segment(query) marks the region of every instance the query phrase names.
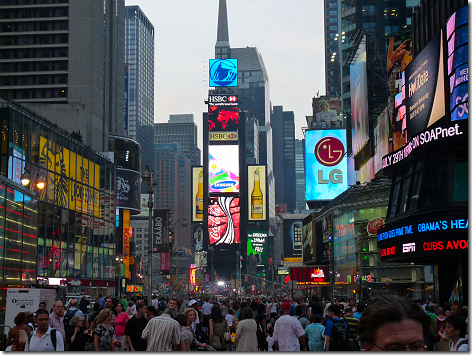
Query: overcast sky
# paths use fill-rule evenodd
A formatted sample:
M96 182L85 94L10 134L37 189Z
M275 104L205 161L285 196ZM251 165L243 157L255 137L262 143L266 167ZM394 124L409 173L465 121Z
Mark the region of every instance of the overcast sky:
M325 92L323 22L323 0L227 0L229 38L230 46L234 48L249 46L257 47L263 58L270 81L270 99L273 106L283 105L284 111L294 111L296 124L296 138L303 138L301 128L306 126L305 116L312 114L311 101L318 90L322 96ZM167 122L170 114L193 113L199 132L199 147L202 142L202 113L207 110L204 102L208 93L208 60L214 57L218 18L218 0L125 0L127 5L139 5L155 28L155 122Z

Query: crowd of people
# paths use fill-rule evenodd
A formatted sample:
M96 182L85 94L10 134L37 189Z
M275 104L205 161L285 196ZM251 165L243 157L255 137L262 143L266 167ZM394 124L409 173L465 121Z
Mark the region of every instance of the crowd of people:
M427 300L416 300L395 295L382 296L369 302L360 302L351 297L348 301L333 298L321 299L317 297L293 299L289 296L247 298L223 297L187 298L183 299L152 296L150 302L146 297L116 298L99 296L91 314L83 307L85 296L79 301L72 299L66 311L61 300L57 300L49 312L46 308L46 304L42 302L36 312L20 312L14 319L15 325L7 335L7 351L246 351L393 351L407 350L414 351L468 351L468 308L455 302L451 305L438 306Z

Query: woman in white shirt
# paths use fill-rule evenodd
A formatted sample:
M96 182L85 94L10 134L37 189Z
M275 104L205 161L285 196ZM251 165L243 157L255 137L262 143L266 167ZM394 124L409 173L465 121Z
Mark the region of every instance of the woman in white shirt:
M277 312L278 304L275 298L272 298L272 300L270 304L268 305L269 313L271 318L275 318L277 316Z

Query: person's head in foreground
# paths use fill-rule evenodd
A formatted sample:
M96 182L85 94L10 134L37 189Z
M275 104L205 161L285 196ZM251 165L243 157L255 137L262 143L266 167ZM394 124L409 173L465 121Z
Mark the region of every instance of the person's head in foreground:
M372 302L364 311L358 325L358 332L359 338L366 351L399 351L403 350L418 351L425 351L425 340L431 329L431 319L417 303L412 299L395 295L387 295L380 297Z

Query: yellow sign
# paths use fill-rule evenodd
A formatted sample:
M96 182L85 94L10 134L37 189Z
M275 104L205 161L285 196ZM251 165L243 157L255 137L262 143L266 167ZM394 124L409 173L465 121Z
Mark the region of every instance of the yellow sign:
M40 177L47 181L46 189L41 192L41 200L79 212L85 213L99 217L99 202L100 166L61 146L49 141L45 137L40 137L40 152L39 165L48 171L40 171Z
M203 221L203 167L192 167L192 221Z
M291 258L284 258L284 262L295 263L300 262L301 264L302 260L303 262L302 257L293 257Z
M126 291L129 292L142 292L143 290L143 286L137 285L129 285L126 287Z
M248 166L248 175L247 179L248 185L248 221L261 221L266 220L266 203L267 199L266 186L266 168L263 164L258 166Z

